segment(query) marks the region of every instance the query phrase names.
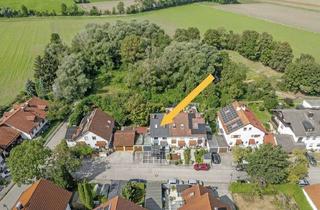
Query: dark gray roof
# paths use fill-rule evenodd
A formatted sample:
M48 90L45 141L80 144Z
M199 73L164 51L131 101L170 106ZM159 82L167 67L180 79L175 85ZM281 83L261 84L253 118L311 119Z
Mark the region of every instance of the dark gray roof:
M228 145L225 139L222 135L213 135L212 138L212 140L208 140L209 149L210 148L226 147L228 147Z
M278 118L285 124L288 126L290 126L292 130L297 137L310 136L320 136L320 110L306 109L284 109L280 110L276 110Z
M73 138L73 136L76 132L78 127L77 126L73 126L68 128L67 129L65 136L65 139L68 140L72 140Z
M150 210L161 210L162 208L162 183L160 182L154 182L150 181L152 182L147 182L146 187L146 188L145 207Z
M191 187L191 185L185 184L178 184L177 186L176 184L176 189L178 193L181 193L185 190Z
M299 143L294 141L293 137L291 135L283 134L276 134L275 136L277 144L281 146L287 153L292 153L294 149L305 149L305 144L303 143Z
M153 137L169 137L169 130L168 126L162 127L164 126L160 126L162 119L164 115L164 114L159 113L155 113L150 115L150 136Z

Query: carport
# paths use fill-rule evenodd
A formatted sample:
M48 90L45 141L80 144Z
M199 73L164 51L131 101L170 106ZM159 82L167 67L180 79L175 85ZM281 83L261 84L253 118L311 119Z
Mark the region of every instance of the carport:
M228 152L229 150L229 146L226 141L222 135L214 135L211 137L213 138L208 140L208 148L209 152L222 153Z

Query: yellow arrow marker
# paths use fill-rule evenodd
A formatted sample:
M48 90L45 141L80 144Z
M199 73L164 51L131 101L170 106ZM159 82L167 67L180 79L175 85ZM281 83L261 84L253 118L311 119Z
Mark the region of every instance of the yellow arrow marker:
M169 113L164 115L164 116L161 122L161 126L165 126L167 124L173 123L173 120L190 102L204 90L214 79L214 77L210 74L207 78L200 83L196 88L189 93L187 97L186 97Z

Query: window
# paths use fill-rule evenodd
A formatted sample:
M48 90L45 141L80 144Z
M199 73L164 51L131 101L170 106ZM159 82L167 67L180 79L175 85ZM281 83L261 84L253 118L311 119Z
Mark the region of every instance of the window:
M252 130L252 127L249 127L249 130Z
M242 129L245 131L248 129L245 127Z
M251 137L256 138L261 136L257 134L256 134L255 135L251 135Z
M85 141L88 141L88 137L86 136L84 137Z
M317 144L317 147L320 147L320 144Z
M96 141L94 140L96 140L96 136L92 136L92 140Z
M171 143L174 144L176 144L176 139L172 139Z
M241 135L231 135L231 138L241 138Z
M310 145L309 143L309 147L313 147L313 146L312 142Z

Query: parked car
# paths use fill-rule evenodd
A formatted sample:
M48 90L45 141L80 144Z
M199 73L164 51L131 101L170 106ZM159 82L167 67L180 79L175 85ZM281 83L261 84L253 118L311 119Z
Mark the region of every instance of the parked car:
M1 176L2 178L6 178L10 176L10 172L7 170L3 170L5 171L1 172Z
M221 162L221 158L219 154L217 153L212 153L212 163L216 164L220 164Z
M189 179L188 182L189 185L197 185L195 184L203 185L204 184L203 181L193 179Z
M306 178L302 178L304 179L300 179L298 182L298 185L301 187L303 187L311 184L309 182Z
M180 184L184 184L185 183L181 180L179 180L175 178L171 179L170 178L167 182L167 184L174 185Z
M199 164L194 164L194 169L198 171L201 170L205 170L206 171L210 169L210 168L209 164L205 163L201 163Z
M310 165L313 166L317 166L317 162L313 155L307 152L305 154L307 158Z

